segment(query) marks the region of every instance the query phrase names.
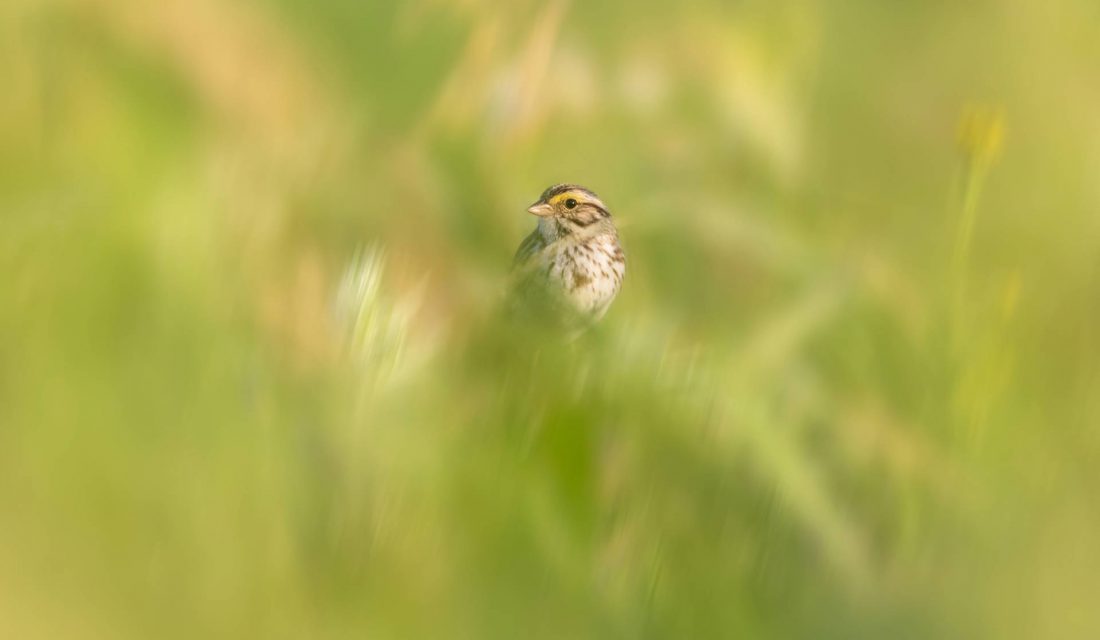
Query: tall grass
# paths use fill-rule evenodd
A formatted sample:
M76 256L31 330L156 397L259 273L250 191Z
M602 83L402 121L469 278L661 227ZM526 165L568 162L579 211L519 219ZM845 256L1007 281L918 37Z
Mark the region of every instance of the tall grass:
M1100 629L1093 596L1100 590L1098 256L1097 10L1086 0L895 7L870 2L612 3L415 1L398 3L12 1L0 8L0 270L0 637L362 637L395 638L884 637L1093 638ZM608 201L621 227L629 263L625 289L600 327L570 344L500 319L511 253L533 223L523 209L548 183L581 181Z

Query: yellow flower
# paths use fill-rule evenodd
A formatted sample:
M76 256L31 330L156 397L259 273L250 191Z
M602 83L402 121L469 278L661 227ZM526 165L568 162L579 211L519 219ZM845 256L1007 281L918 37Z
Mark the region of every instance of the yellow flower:
M958 133L958 143L961 149L973 162L989 165L998 158L1002 147L1004 136L1004 118L1003 109L996 107L972 106L966 108L960 121Z

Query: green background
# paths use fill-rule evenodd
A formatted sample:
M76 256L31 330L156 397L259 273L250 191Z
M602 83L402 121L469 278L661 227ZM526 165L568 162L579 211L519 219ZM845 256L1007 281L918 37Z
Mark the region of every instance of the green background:
M6 0L0 10L0 636L21 638L1096 638L1100 632L1100 75L1100 6L1094 0L579 2L212 0ZM595 189L615 213L629 260L625 288L598 329L570 344L500 319L512 253L534 222L523 210L547 185L566 180Z

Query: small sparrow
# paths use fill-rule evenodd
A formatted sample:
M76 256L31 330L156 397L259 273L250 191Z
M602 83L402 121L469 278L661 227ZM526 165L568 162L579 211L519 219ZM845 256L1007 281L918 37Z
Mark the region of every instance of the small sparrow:
M606 206L594 192L574 184L557 184L546 189L538 200L528 208L528 212L538 216L537 228L520 244L513 261L513 299L528 308L556 315L554 319L573 326L590 324L602 318L621 287L625 272L625 259L616 228Z

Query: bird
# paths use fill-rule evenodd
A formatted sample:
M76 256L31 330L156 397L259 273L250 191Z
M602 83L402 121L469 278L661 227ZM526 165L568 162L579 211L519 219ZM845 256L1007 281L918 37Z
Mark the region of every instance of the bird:
M565 328L583 330L602 318L621 289L625 274L626 260L617 229L607 206L593 191L576 184L563 183L550 186L526 211L538 217L536 228L522 241L513 259L511 296L514 307L521 307L526 314Z

